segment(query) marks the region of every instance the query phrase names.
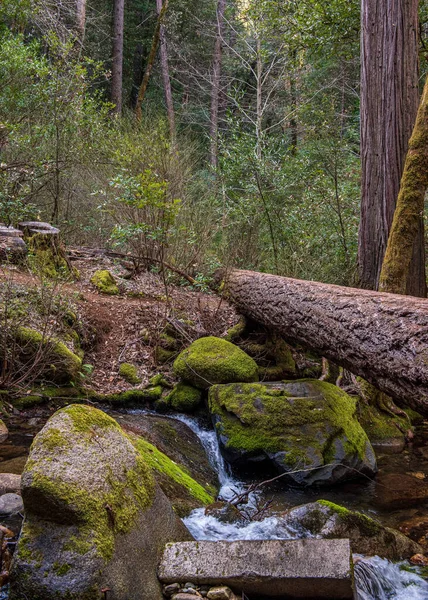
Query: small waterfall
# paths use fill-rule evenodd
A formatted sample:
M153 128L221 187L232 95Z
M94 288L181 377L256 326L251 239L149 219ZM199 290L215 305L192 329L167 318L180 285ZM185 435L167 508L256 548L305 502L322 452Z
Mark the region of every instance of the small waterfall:
M377 556L367 558L355 554L354 559L354 571L357 596L357 600L426 600L428 597L428 582L423 579L414 573L403 570L399 564L395 564L388 561Z

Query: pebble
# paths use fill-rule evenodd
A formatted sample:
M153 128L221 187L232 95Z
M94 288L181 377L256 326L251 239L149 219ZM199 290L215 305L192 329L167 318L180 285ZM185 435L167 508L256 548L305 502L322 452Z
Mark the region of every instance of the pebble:
M210 589L207 595L208 600L229 600L234 597L234 594L230 588L226 586L218 586Z
M22 499L20 495L12 493L8 493L0 496L0 515L11 515L15 514L24 510L24 507Z
M200 596L196 594L194 589L193 591L194 593L185 593L181 592L176 594L172 596L172 600L200 600Z
M20 493L21 480L21 476L16 474L10 473L0 473L0 496L9 493Z
M188 582L187 581L184 585L184 589L185 588L197 589L197 587L194 583Z
M163 594L168 597L173 595L180 591L180 584L178 583L171 583L173 584L168 584L163 586Z

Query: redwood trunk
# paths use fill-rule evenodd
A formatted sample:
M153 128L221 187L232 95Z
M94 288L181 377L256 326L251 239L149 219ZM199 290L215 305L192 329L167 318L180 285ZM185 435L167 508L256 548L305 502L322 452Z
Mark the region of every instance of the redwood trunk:
M383 260L397 200L408 144L416 116L419 101L418 82L418 0L362 0L361 21L362 30L361 43L361 146L362 180L361 217L359 236L359 270L361 286L368 289L377 289ZM406 293L417 296L425 296L425 281L423 259L423 228L421 223L416 236Z
M122 82L123 60L123 46L124 24L124 0L114 0L114 7L113 30L113 47L112 68L111 91L111 98L112 102L115 106L115 112L120 115L122 111Z
M227 273L225 290L243 314L283 335L288 342L301 344L364 378L381 390L423 414L428 415L428 300L419 298L342 287L314 282L309 282L247 271L234 270Z

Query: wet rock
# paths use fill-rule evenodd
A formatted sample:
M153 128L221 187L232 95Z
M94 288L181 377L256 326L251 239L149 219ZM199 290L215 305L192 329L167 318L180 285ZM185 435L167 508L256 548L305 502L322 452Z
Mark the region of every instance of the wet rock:
M237 346L225 340L211 336L198 339L186 349L180 353L174 363L174 373L183 380L198 388L206 389L215 384L234 382L247 382L258 381L258 367L255 361Z
M411 557L410 556L409 562L412 564L422 566L428 566L428 557L427 557L422 554L416 554Z
M0 418L0 443L2 443L6 441L8 439L9 433L8 429L4 422Z
M411 475L394 473L387 474L379 474L376 479L376 483L374 501L377 505L385 509L392 510L415 506L428 500L428 483Z
M334 385L318 380L299 380L301 381L261 384L234 384L213 386L209 393L209 406L223 455L237 470L251 470L265 463L281 473L288 473L290 479L299 484L330 484L364 475L373 476L377 470L375 456L367 436L356 418L356 401Z
M233 524L242 521L242 516L238 509L233 505L227 502L218 501L212 504L211 504L205 508L205 515L214 517L221 522Z
M131 440L111 417L96 409L81 405L72 405L54 414L34 440L27 465L22 478L22 491L26 515L12 570L10 600L20 600L24 598L42 598L46 600L98 600L100 588L110 588L112 596L117 600L162 600L162 592L156 573L160 553L167 542L189 538L189 534L175 513L166 497L155 482L150 468Z
M23 511L24 507L23 501L21 496L17 494L13 493L7 493L0 496L0 515L9 516Z
M219 488L218 476L209 463L204 449L196 434L184 423L171 418L155 415L121 415L117 413L111 413L118 421L125 430L142 436L181 468L211 496L211 500L202 501L190 493L189 489L168 477L167 473L155 471L155 476L162 489L172 503L179 516L185 516L195 508L205 505L213 501Z
M194 590L198 587L193 583L191 582L186 582L184 585L185 588L190 588Z
M398 529L405 535L419 544L426 552L428 549L428 518L425 514L424 516L415 516L400 523Z
M327 501L322 500L293 508L282 517L284 524L294 530L300 530L302 536L309 535L330 539L337 539L349 538L352 552L370 556L375 555L392 560L398 560L409 557L422 551L421 546L398 531L390 528L385 527L373 519L361 513L349 510L343 507Z
M218 586L210 589L207 595L209 600L230 600L234 595L232 591L229 587L225 586Z
M20 493L21 483L21 476L16 474L10 473L0 473L0 496L4 494L11 493L16 493L14 494Z

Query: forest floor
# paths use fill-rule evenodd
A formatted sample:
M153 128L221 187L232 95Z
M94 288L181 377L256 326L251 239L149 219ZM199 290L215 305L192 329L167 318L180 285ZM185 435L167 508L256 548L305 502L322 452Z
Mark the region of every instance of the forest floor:
M86 383L99 394L108 394L146 385L150 377L161 371L168 377L172 374L173 357L161 365L156 357L156 347L165 347L165 339L175 343L176 352L199 337L210 335L223 336L239 319L234 308L224 299L217 295L170 283L166 284L160 275L144 271L131 279L124 278L128 273L117 260L102 255L94 257L88 256L72 261L80 274L79 280L74 282L55 282L52 286L53 293L60 296L78 316L85 350L84 363L93 365L93 371ZM15 267L1 267L0 272L0 282L6 282L26 288L36 288L42 286L42 280L29 272ZM117 296L98 292L90 280L95 271L106 268L115 278L120 292ZM119 374L119 365L125 362L135 364L141 383L137 386L128 384ZM180 333L171 340L171 333L175 331Z

